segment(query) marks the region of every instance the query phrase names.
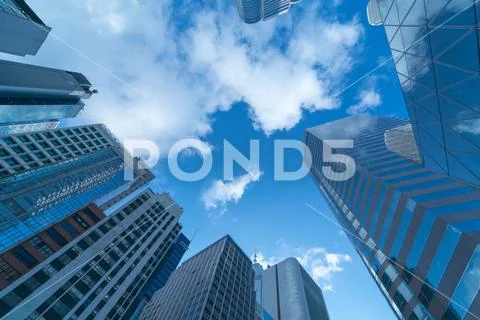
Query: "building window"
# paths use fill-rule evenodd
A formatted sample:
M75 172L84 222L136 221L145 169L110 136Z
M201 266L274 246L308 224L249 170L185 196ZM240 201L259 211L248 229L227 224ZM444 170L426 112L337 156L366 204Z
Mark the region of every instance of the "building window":
M79 235L78 231L67 221L65 220L61 222L60 223L61 227L74 238Z
M82 228L87 229L89 228L89 226L87 222L81 217L77 214L76 213L73 217L74 219Z
M94 223L96 223L100 221L100 218L97 217L91 209L87 208L86 208L82 210Z
M41 253L46 257L47 257L53 254L55 251L46 243L38 236L35 236L29 240L29 243Z
M20 262L26 266L26 267L31 268L35 267L39 262L38 260L29 253L22 247L21 246L17 246L11 250L11 252Z
M2 258L0 258L0 277L6 280L11 281L16 279L20 277L20 273L17 271L8 263Z
M57 231L52 227L46 230L46 234L55 242L59 245L62 246L66 245L68 243L66 239Z

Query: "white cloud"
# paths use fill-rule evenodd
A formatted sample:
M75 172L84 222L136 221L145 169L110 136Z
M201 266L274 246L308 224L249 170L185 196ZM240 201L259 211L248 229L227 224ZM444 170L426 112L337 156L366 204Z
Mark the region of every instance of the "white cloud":
M459 121L457 125L455 125L455 129L461 133L469 133L475 135L480 135L480 119L471 119L467 120Z
M323 4L312 1L296 6L295 11L304 13L293 19L292 12L278 19L250 26L240 22L232 4L205 2L202 9L199 3L193 2L181 7L173 0L158 1L112 0L105 2L93 0L80 0L56 2L52 0L33 0L29 2L47 24L54 27L51 34L37 56L28 58L34 63L79 71L85 74L100 93L88 101L85 111L73 123L105 122L121 139L155 139L164 155L173 142L183 138L203 136L211 131L211 124L216 112L229 110L234 102L243 101L248 102L251 118L258 129L268 133L294 127L301 119L304 112L337 108L340 104L333 92L352 68L363 32L361 24L355 20L340 22L335 15L323 12ZM184 24L187 30L178 30L178 24ZM273 45L285 39L283 46ZM66 39L67 45L58 39Z
M352 262L352 258L347 254L331 252L322 247L302 248L293 248L281 241L281 250L282 254L279 256L266 257L263 252L258 252L256 256L257 258L257 262L262 265L263 268L273 265L289 257L295 257L317 283L324 291L334 291L333 278L334 274L341 273L344 269L344 265Z
M219 209L221 214L227 210L227 205L231 202L237 203L243 196L247 188L253 183L259 181L262 174L259 170L253 170L229 182L225 182L221 180L215 180L210 187L202 194L201 198L204 205L208 210L214 210Z
M375 88L370 88L365 90L361 90L357 97L358 103L350 107L347 111L350 114L359 114L366 113L378 107L382 104L382 99L380 95Z

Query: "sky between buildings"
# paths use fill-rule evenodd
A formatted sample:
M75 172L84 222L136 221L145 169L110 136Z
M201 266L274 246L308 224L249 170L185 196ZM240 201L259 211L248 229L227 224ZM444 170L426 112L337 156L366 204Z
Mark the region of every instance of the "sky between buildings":
M366 18L366 1L304 1L292 8L288 14L274 20L253 25L242 24L234 11L233 1L137 0L70 0L66 1L30 0L29 4L53 30L37 56L23 59L5 55L1 58L83 72L100 93L88 101L86 109L79 117L65 124L104 123L121 139L149 139L155 141L164 156L175 141L185 138L199 138L212 146L214 165L210 174L201 181L193 183L181 182L172 176L164 159L154 169L157 178L152 187L157 191L169 191L185 211L182 220L187 237L196 235L186 258L228 232L250 256L257 252L260 262L268 265L290 256L297 257L323 289L332 319L396 319L340 228L333 221L333 216L310 177L294 182L275 182L273 178L273 146L276 139L303 139L305 129L355 113L407 116L392 62L353 86L349 85L390 57L383 28L369 27ZM250 138L260 141L260 172L246 172L237 166L234 181L223 181L223 142L224 138L248 156ZM187 152L179 160L183 169L193 171L201 166L200 156ZM302 163L298 153L286 152L286 168L294 170ZM305 205L309 204L326 214L326 218Z

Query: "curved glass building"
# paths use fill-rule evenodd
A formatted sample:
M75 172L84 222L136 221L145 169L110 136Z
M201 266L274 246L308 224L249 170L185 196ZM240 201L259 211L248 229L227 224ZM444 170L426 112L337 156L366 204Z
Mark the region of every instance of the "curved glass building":
M338 221L345 229L358 253L399 319L417 320L436 319L460 320L467 319L477 319L480 311L480 190L456 179L429 169L416 160L414 135L403 134L404 140L395 138L397 133L408 130L408 120L389 117L353 116L306 130L306 142L312 153L313 161L311 175L330 206ZM348 149L334 148L330 140L353 140L353 148ZM355 166L352 177L337 174L346 171L346 164L351 164L354 159ZM331 147L337 158L324 158L324 150ZM332 176L330 169L337 173Z

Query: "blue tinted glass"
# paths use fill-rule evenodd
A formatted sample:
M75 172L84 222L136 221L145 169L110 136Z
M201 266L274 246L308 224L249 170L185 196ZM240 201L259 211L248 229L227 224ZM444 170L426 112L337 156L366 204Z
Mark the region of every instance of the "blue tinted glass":
M468 194L472 192L472 188L466 187L461 187L453 189L445 190L444 190L436 192L433 192L426 194L412 197L418 202L426 202L432 200L436 200L448 197L451 197L459 195L463 195Z
M403 192L411 191L416 190L420 190L431 187L435 186L439 186L444 184L448 184L453 182L453 180L446 178L441 178L439 179L431 180L406 186L399 187L398 189Z
M383 248L387 239L391 225L393 220L394 214L397 208L401 193L397 191L396 190L392 196L391 202L388 209L387 210L384 225L383 225L379 243L380 248Z
M358 214L359 218L361 215L360 221L362 225L365 225L367 221L368 215L370 209L373 205L373 200L375 196L376 192L376 187L377 179L372 177L368 190L364 190L366 191L366 197L365 206L363 207L363 211Z
M417 264L426 242L429 236L436 218L442 215L449 214L455 212L461 212L470 210L480 208L480 201L476 200L477 201L473 201L448 205L438 208L433 208L426 211L422 221L421 225L416 234L413 246L409 256L407 260L407 267L414 268Z
M472 232L479 231L480 229L480 220L465 220L467 221L458 222L453 224L452 226L463 232L467 233Z
M460 238L461 234L458 230L449 226L446 229L443 236L429 270L427 274L427 278L431 285L438 288L440 282L449 262L450 262L454 251Z
M393 244L391 254L392 257L398 258L400 251L402 245L413 215L414 209L415 211L416 204L413 200L409 199L407 202L405 210L404 210L400 225L398 229L398 233Z
M369 226L367 231L371 234L375 231L383 204L384 203L387 190L385 184L382 184L379 200L378 201L372 218L370 226Z
M463 275L461 280L451 299L457 303L451 303L450 306L452 308L463 318L466 314L468 309L472 303L475 296L480 289L480 272L478 272L480 269L480 246L477 247Z
M387 178L385 181L389 183L393 184L405 181L414 180L412 179L417 179L429 176L433 175L431 174L433 173L426 171L422 171L420 172L415 172L411 174L395 178L394 177L390 178Z

